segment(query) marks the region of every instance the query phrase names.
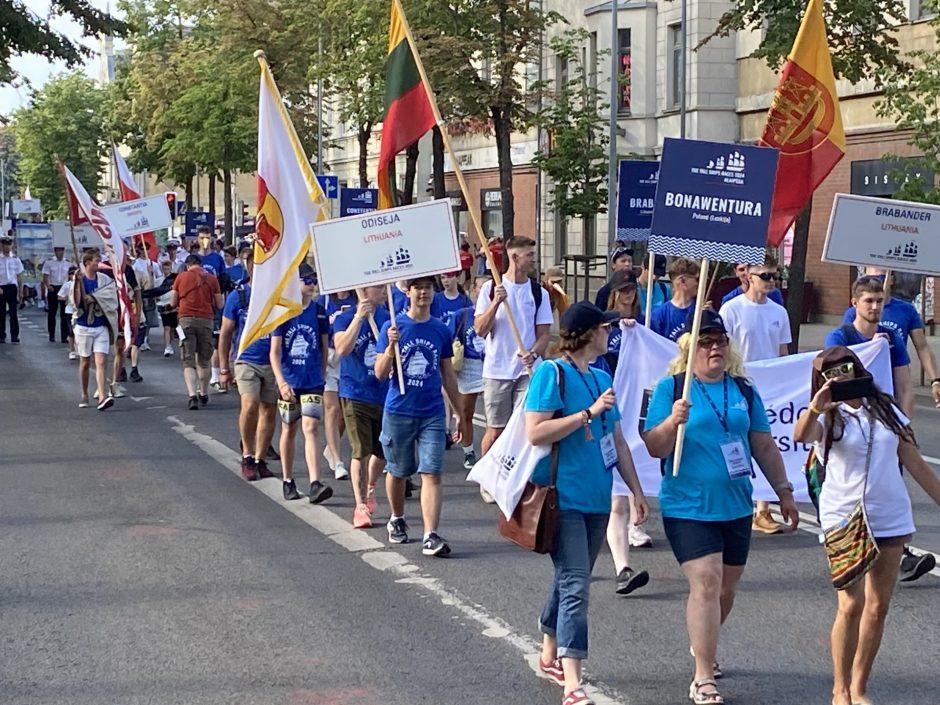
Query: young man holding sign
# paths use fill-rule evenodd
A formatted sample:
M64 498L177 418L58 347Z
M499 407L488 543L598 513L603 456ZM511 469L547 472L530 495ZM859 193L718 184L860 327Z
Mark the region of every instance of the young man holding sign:
M401 355L399 368L404 372L400 381L396 370L388 389L380 437L387 464L386 490L391 507L391 514L387 527L390 543L406 543L408 526L404 517L405 481L417 472L422 473L421 504L424 526L423 555L446 556L452 549L437 532L441 509L441 483L446 427L442 386L450 398L458 399L457 381L451 365L452 343L450 331L444 323L431 317L430 309L434 296L434 277L425 276L408 281L408 292L411 304L408 311L383 325L376 347L379 354L374 365L375 377L385 379L396 367L395 355Z

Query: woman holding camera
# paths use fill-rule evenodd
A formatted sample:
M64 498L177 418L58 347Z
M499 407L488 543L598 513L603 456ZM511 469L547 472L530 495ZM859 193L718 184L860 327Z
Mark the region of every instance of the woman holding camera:
M795 437L798 442L813 443L825 473L819 498L820 525L828 537L826 543L836 585L838 568L853 561L837 560L832 538L855 523L864 522L858 531L874 540L877 555L871 563L856 560L857 571L837 587L838 606L831 634L834 683L832 705L870 705L866 688L881 641L887 612L898 575L903 548L915 530L910 499L898 466L899 462L934 501L940 506L940 481L921 457L909 422L891 396L881 391L856 355L845 346L831 346L819 354L813 362L811 403L795 425ZM848 393L860 396L840 402L833 401L833 391Z

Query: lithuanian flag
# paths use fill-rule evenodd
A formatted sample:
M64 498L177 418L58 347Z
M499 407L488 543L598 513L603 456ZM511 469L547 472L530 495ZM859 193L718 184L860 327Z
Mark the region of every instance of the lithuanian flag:
M385 70L385 114L383 122L378 170L379 209L389 208L398 205L394 169L396 155L413 144L435 125L434 111L431 106L430 89L422 79L422 73L419 69L420 58L413 53L410 41L410 31L399 0L392 0L388 53Z
M829 49L821 0L810 0L793 46L786 62L768 114L767 122L760 143L780 149L780 154L768 236L770 246L778 246L813 193L844 155L846 147L843 125Z

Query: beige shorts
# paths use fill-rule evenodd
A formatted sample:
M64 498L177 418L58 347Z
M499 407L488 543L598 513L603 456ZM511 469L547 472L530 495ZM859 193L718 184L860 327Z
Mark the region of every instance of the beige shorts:
M514 380L506 380L483 378L483 390L484 408L487 427L494 428L505 428L508 423L516 404L524 397L528 387L530 378L527 373Z
M271 365L260 365L248 362L237 361L234 366L234 377L239 394L259 396L263 403L275 405L279 398L276 382Z
M324 392L338 392L341 359L336 353L334 349L330 348L328 352L328 356L325 379Z
M185 336L181 344L181 350L182 364L184 368L196 368L198 358L198 366L204 368L209 367L213 351L213 320L189 316L179 318L179 325Z

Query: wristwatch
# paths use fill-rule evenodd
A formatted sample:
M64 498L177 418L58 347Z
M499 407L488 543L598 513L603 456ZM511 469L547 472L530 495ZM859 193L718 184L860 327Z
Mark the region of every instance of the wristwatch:
M931 386L935 385L940 384L940 378L936 378L931 381Z
M794 491L794 487L791 482L787 481L788 482L778 484L772 488L779 497L780 492L786 490L790 491L791 493Z

